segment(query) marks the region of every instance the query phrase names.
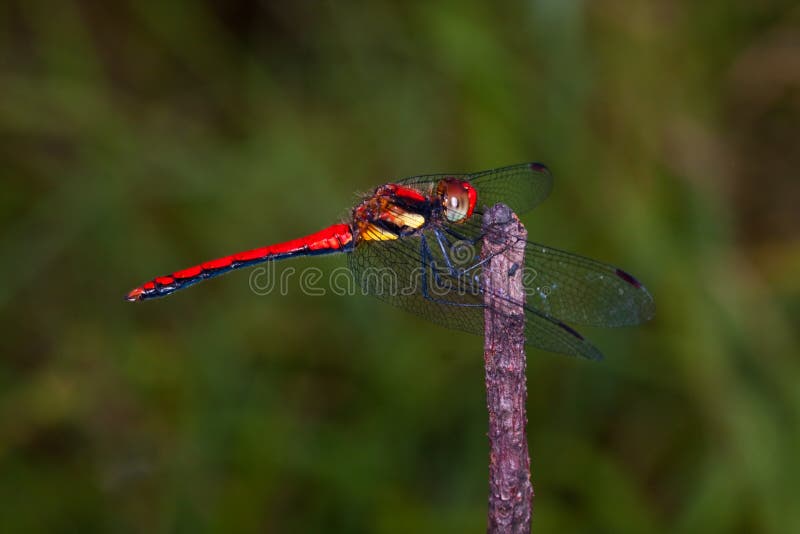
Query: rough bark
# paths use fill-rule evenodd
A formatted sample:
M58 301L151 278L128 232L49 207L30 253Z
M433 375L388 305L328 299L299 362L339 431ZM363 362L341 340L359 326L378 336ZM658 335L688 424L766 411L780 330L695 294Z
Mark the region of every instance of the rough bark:
M524 249L527 233L515 214L506 205L498 204L490 209L484 217L482 256L485 260L483 275L485 312L485 370L490 443L488 533L530 533L533 492L526 434L526 361L524 349L524 292L522 280Z

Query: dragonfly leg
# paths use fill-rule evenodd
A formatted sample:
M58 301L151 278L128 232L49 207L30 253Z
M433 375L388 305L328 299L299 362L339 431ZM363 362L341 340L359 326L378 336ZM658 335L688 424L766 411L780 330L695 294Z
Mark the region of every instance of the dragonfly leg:
M439 229L434 229L434 234L435 236L445 262L451 275L457 277L459 273L458 269L455 268L450 259L450 256L447 249L452 249L452 245L442 233ZM447 246L446 248L445 243Z
M469 272L475 269L490 259L489 257L478 263L466 268L458 268L453 264L449 251L453 250L454 245L442 231L435 229L434 232L441 252L449 272L450 276L457 280L459 287L461 287L465 284L474 285L481 292L480 281L480 277L478 273L469 276Z
M438 229L434 230L440 248L451 275L459 280L465 278L468 274L489 261L496 255L505 251L507 247L500 251L492 254L481 260L474 263L467 267L458 269L454 267L451 261L447 250L452 250L453 245L444 233ZM473 276L475 283L479 283L479 277L477 273ZM458 238L458 234L447 229L446 231ZM465 240L469 242L470 240Z
M459 302L437 298L431 295L428 277L428 270L429 266L438 287L446 288L450 290L454 289L453 285L449 280L446 282L441 278L440 269L436 266L436 262L429 247L426 237L422 234L420 248L420 256L422 272L421 281L422 286L421 289L422 296L427 300L438 303L455 306L470 307L483 307L483 303L471 303ZM481 290L478 286L477 292L473 290L471 294L480 294ZM452 277L453 272L451 269L449 273ZM447 259L444 262L449 263Z
M502 249L471 265L460 270L462 276L476 269L491 260L495 255L503 253L510 247L516 243L514 242L510 242ZM442 235L441 236L437 230L437 238L440 239L440 247L442 238L452 249L452 246L446 236ZM458 233L447 228L443 230L455 237L460 238ZM474 244L475 240L467 239L463 240ZM483 236L479 236L476 240L482 239ZM519 268L518 264L515 269Z
M423 273L427 273L425 266L426 261L434 278L434 282L441 288L454 289L452 284L448 279L447 281L443 278L443 274L454 278L453 270L450 264L449 259L445 253L443 257L448 269L441 269L438 262L434 257L427 240L423 234L421 239L423 266Z

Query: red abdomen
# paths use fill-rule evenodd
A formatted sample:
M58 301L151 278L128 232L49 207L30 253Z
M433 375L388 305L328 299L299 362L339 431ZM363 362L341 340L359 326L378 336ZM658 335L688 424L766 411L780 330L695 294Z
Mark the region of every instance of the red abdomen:
M236 269L268 261L294 257L351 251L354 243L352 230L348 224L336 224L313 234L286 242L255 249L208 261L204 263L166 275L157 277L134 289L125 296L128 301L137 301L164 296L208 278L212 278Z

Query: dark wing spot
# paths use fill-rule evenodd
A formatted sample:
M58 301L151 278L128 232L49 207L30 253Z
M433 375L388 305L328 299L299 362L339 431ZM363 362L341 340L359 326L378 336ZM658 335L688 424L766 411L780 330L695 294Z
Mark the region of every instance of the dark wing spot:
M569 326L562 322L558 322L559 326L566 331L575 337L583 341L584 339L579 333Z
M616 269L616 275L638 289L641 288L641 283L634 277L630 274L620 269Z
M548 173L549 169L543 164L537 162L533 162L529 165L532 170L533 170L537 172L541 172Z

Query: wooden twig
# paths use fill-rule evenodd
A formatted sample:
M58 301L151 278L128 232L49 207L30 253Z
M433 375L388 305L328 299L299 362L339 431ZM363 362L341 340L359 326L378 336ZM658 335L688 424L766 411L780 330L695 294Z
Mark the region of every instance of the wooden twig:
M497 204L484 215L482 258L487 259L483 273L485 313L485 373L490 443L488 533L529 533L533 495L526 432L526 362L524 348L524 292L522 280L524 252L527 232L515 214L505 205Z

